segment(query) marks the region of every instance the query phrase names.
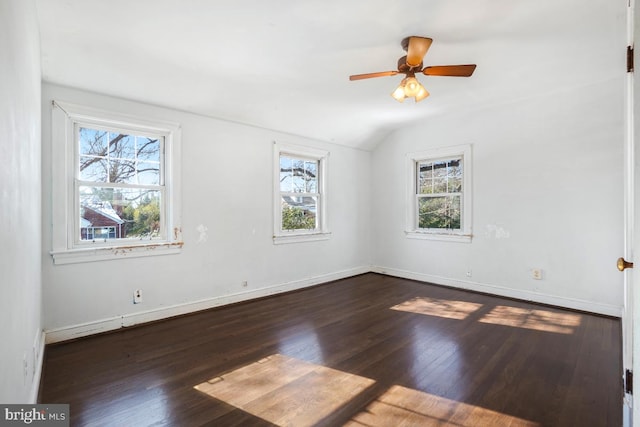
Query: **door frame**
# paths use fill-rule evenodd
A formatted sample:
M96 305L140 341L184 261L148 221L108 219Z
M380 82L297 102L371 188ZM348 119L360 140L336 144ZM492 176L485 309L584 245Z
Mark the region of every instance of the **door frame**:
M636 87L638 83L634 77L634 71L627 71L625 95L625 130L624 155L624 239L623 258L635 263L634 248L640 248L640 209L636 209L636 203L640 201L640 168L637 157L640 149L636 149L636 129L640 129L640 118L635 114L635 110L640 111L640 88ZM640 274L634 274L633 268L624 270L623 276L624 296L622 315L622 374L625 381L625 371L640 372L640 359L634 355L640 355L640 328L634 328L634 319L640 319L640 292L634 292L634 289L640 289ZM640 40L640 34L636 34L636 28L640 29L640 17L635 8L635 0L627 0L627 46L634 47L636 38ZM633 395L625 392L623 406L623 423L624 427L640 426L640 405L633 405ZM634 377L631 385L634 390L638 390L638 380Z

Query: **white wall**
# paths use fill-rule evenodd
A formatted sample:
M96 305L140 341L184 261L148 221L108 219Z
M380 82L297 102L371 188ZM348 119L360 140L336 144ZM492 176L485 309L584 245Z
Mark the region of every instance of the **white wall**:
M613 315L620 315L623 295L622 275L616 270L615 263L623 248L623 134L624 80L622 78L556 93L536 95L512 104L425 120L424 124L397 132L380 145L373 155L372 165L374 228L373 262L377 269L391 274ZM407 239L404 234L405 226L406 153L437 147L473 143L473 243L458 243ZM532 280L532 268L543 269L543 280ZM472 277L465 275L470 268Z
M51 189L49 180L44 180L43 218L44 224L42 271L45 303L44 317L49 341L63 339L210 306L295 288L368 271L370 264L370 153L261 129L47 84L43 84L43 172L46 177L51 175L51 99L139 116L182 123L182 226L185 245L182 254L66 265L54 265L47 251L51 250ZM330 150L328 166L328 216L331 239L323 241L276 245L272 241L272 173L273 140ZM143 289L143 304L132 304L132 291ZM207 227L207 241L200 241L199 225ZM246 279L249 287L240 286Z
M622 248L623 79L551 94L540 94L513 104L428 119L424 124L395 133L371 153L233 123L48 84L43 85L43 216L44 226L42 266L45 303L44 320L50 342L317 283L374 269L395 275L618 316L622 305L622 277L614 267ZM183 124L183 232L185 243L183 254L66 265L53 265L50 255L51 191L48 177L51 172L50 103L54 99ZM473 143L473 243L455 243L406 239L405 226L406 153L430 148ZM329 215L332 238L326 241L281 245L272 244L272 141L276 141L329 149ZM143 289L144 303L132 305L132 291ZM532 280L532 268L543 269L543 280ZM199 225L207 227L207 241L199 242Z
M203 308L305 286L366 271L371 267L389 274L618 316L622 306L622 275L615 269L615 261L622 253L623 84L623 77L584 87L569 88L560 92L535 94L517 102L427 119L424 123L392 134L371 153L262 129L44 83L43 88L43 258L44 324L51 342ZM185 245L182 254L55 266L48 252L51 247L51 145L50 132L52 99L182 124L183 160L182 226ZM405 235L406 153L469 143L473 144L473 239L470 244L406 239ZM329 150L329 217L332 236L326 241L281 245L272 244L272 144L274 140ZM132 304L133 289L143 289L144 304ZM533 280L531 269L543 269L543 280ZM200 241L199 225L207 227L207 241Z
M41 340L41 273L40 269L41 227L40 110L40 49L34 2L30 0L0 0L0 95L0 200L0 292L0 342L0 403L26 403L35 401L40 372Z

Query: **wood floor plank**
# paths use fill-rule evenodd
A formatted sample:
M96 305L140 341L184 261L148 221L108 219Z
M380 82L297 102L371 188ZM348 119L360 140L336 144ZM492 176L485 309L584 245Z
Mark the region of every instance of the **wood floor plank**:
M620 426L622 422L621 327L619 319L543 306L370 273L286 294L215 309L65 343L50 345L46 348L40 403L70 403L72 426L271 426L275 425L356 426L444 425L457 426ZM275 372L257 364L269 359L279 363ZM216 383L218 377L230 381L223 386Z

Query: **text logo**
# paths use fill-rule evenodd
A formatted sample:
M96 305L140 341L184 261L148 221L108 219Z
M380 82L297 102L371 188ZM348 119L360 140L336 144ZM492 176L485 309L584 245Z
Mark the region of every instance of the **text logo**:
M69 404L36 404L32 405L12 404L0 404L0 427L11 426L65 427L69 427Z

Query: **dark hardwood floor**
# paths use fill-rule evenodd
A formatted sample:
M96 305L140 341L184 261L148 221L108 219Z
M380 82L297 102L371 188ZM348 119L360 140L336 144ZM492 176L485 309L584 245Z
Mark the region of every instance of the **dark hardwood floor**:
M295 292L217 309L46 347L40 403L70 403L71 426L322 426L401 426L408 425L501 426L618 426L622 425L621 330L620 320L505 299L374 274L367 274Z

